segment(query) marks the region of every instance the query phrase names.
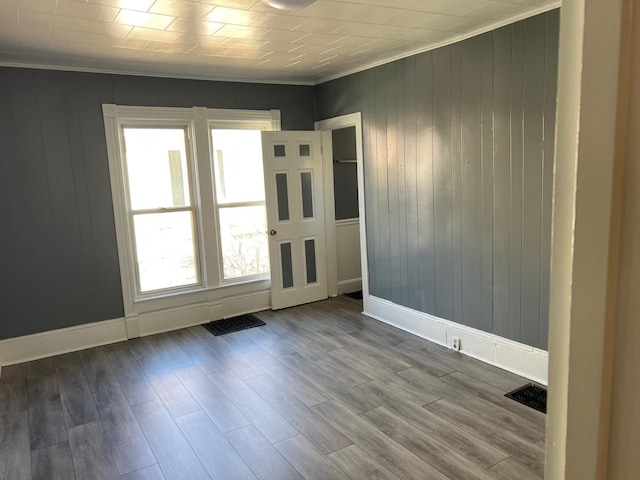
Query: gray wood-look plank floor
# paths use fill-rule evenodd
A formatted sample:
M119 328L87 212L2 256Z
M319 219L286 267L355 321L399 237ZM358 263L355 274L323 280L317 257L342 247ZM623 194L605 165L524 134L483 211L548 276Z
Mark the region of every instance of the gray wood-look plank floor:
M256 314L268 325L219 337L212 336L200 326L3 368L0 380L0 480L55 479L249 479L253 480L406 479L538 479L543 478L545 415L502 397L505 392L523 385L526 380L431 343L360 314L360 304L344 297L279 311Z

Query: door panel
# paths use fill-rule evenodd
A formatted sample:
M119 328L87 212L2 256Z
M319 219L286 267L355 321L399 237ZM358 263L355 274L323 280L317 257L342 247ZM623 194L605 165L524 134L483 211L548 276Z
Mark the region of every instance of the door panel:
M321 136L320 132L279 132L262 132L266 199L271 263L272 289L272 309L278 309L319 300L327 298L327 287L325 249L325 236Z

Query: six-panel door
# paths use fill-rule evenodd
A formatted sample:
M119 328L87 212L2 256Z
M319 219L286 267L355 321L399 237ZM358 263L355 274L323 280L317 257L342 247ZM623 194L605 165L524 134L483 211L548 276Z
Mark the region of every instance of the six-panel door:
M279 131L262 133L265 187L270 251L272 309L278 309L328 298L326 271L321 136L320 132Z

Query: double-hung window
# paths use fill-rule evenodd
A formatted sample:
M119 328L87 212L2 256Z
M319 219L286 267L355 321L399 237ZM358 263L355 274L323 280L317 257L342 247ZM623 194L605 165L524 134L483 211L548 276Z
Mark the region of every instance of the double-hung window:
M198 258L198 245L196 232L197 218L193 197L191 149L189 145L189 125L165 125L149 122L147 126L123 124L120 131L126 186L125 191L128 221L135 264L137 291L139 295L202 284Z
M269 267L264 182L261 149L261 138L259 130L241 129L223 129L214 127L210 129L213 154L216 202L222 258L222 277L224 281L245 277L263 276L269 272Z
M139 313L141 304L172 306L206 299L212 290L267 280L269 276L269 263L262 156L261 131L279 129L279 111L222 110L201 108L164 108L103 105L125 308L128 313Z

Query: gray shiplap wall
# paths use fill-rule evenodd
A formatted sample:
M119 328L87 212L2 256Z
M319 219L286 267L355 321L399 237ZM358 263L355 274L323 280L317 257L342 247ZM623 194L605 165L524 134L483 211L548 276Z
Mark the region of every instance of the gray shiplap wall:
M411 308L541 348L547 349L551 207L559 14L555 10L458 43L316 86L316 120L359 111L363 113L365 188L370 291L374 295Z
M305 86L270 85L182 80L9 68L0 68L0 243L0 339L115 318L123 316L123 308L104 128L101 103L129 105L266 109L282 109L282 129L313 129L313 88Z

